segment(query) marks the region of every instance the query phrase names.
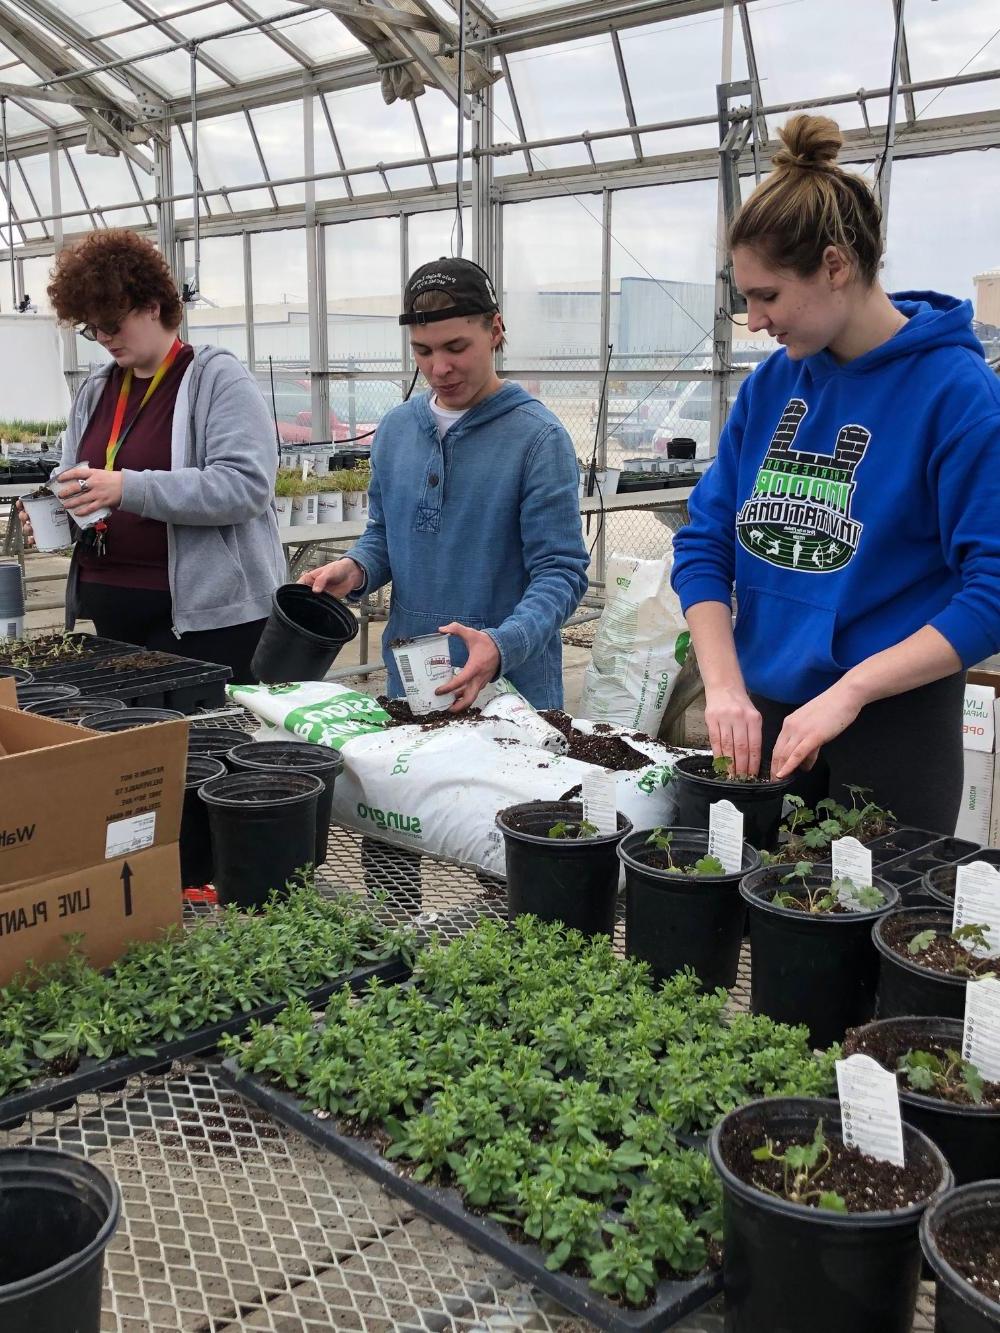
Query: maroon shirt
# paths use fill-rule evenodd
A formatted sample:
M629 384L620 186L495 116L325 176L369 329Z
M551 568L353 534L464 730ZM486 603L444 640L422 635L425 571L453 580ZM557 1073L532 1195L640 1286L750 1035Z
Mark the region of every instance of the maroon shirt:
M77 554L81 580L123 587L169 591L167 533L166 524L118 509L107 518L106 554L99 556L90 548L80 546ZM193 347L185 344L132 427L114 462L114 470L171 470L171 437L174 407L180 382L193 357ZM95 469L103 469L124 370L115 367L82 438L79 459ZM134 376L124 417L123 430L131 423L151 381Z

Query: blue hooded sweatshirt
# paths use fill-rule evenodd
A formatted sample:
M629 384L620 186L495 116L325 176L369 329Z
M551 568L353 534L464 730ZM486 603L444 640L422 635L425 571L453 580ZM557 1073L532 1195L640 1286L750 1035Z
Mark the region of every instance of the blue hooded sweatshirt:
M981 345L971 331L971 303L930 292L910 292L890 298L909 321L890 341L843 365L826 351L796 362L779 349L744 382L720 440L717 459L690 497L690 522L675 538L672 582L684 610L699 602L737 599L736 648L748 691L796 705L820 694L852 667L930 624L950 643L965 667L1000 650L1000 381L986 365Z
M362 593L392 582L391 608L382 643L390 697L404 694L389 647L392 640L433 633L451 620L488 632L500 652L500 671L537 708L562 707L563 696L560 630L586 592L588 556L582 537L578 492L579 469L570 437L555 416L514 382L509 382L470 409L440 438L427 393L400 405L381 421L373 444L368 527L349 554L367 573ZM468 657L461 639L449 637L452 663L460 667Z

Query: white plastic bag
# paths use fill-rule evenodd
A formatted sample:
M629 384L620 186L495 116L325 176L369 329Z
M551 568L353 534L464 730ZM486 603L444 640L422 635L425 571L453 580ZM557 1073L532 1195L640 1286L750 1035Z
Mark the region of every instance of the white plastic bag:
M599 622L591 659L585 671L580 711L587 719L631 727L655 737L688 650L690 639L679 603L669 584L672 561L672 546L662 558L650 560L615 553L607 563L607 601Z

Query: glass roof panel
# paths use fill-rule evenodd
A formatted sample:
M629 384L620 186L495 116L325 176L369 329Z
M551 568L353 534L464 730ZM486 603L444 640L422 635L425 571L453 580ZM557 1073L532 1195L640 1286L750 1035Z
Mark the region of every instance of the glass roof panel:
M316 174L340 170L340 164L337 158L319 98L315 98L312 103L314 120L314 167ZM317 200L341 199L346 197L346 189L342 177L317 181L315 187Z
M453 253L456 233L456 214L454 208L410 214L407 234L410 272L414 271L423 264ZM471 214L469 209L463 209L463 234L467 241L471 236Z
M24 133L30 133L43 128L44 123L30 111L8 100L7 107L7 120L8 134L12 136Z
M313 66L325 63L343 55L363 52L366 48L351 35L343 25L331 13L322 12L291 19L280 27L296 45L304 51Z
M944 6L931 0L909 0L904 14L911 74L914 81L953 77L960 72L971 73L1000 67L1000 38L997 7L988 0L952 0ZM926 114L934 118L1000 107L1000 79L953 88L914 94L915 108L918 119Z
M304 143L303 110L301 100L254 109L250 114L267 167L269 179L276 180L304 175Z
M42 214L49 214L52 210L50 166L49 157L47 153L20 158L19 163L27 179Z
M335 131L347 166L359 166L419 157L424 153L411 109L405 101L398 101L386 106L377 84L368 85L327 94L326 99Z
M302 67L278 45L260 32L250 31L204 42L202 49L230 73L242 81ZM219 27L234 26L246 20L231 10L232 22L226 17Z
M489 8L501 19L510 19L550 9L557 10L565 6L575 3L575 0L544 0L494 0L490 0Z
M94 208L107 209L103 214L98 211L108 226L149 226L144 211L139 206L110 210L109 205L136 200L136 189L123 159L87 154L82 147L72 147L68 151L75 165L88 199Z
M454 159L457 143L457 111L445 94L438 89L428 88L425 94L418 99L416 104L418 108L431 155L449 155L452 160L435 163L435 172L439 182L455 184L456 176ZM513 125L513 114L510 110L509 97L505 102L506 93L505 84L501 81L494 86L495 122L498 114L496 108L505 107L505 119ZM499 138L516 137L516 132L511 136L500 134ZM467 162L465 176L469 176L469 166ZM466 138L467 144L470 136L467 132Z
M247 122L242 111L225 116L208 118L200 123L198 129L199 172L203 186L210 188L225 185L230 187L261 182L262 172Z
M426 166L412 166L401 168L387 170L387 176L393 191L399 190L426 189L431 187L432 182Z
M533 50L512 53L508 60L513 87L528 140L622 127L627 124L627 116L610 36L600 35ZM512 121L510 137L516 137ZM549 165L565 165L557 160Z

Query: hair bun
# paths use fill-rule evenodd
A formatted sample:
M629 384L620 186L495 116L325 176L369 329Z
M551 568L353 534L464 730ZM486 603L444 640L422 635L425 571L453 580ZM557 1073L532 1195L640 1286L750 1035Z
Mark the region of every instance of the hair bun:
M828 117L798 114L777 131L783 147L776 152L772 160L776 169L830 170L834 165L843 142L843 136L837 124Z

